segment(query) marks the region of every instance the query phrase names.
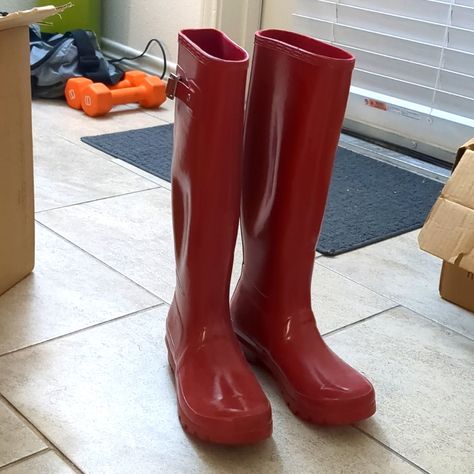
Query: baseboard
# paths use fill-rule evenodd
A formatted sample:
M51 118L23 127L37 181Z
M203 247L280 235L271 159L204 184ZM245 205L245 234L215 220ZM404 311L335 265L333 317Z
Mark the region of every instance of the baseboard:
M138 69L150 74L161 76L164 64L162 57L147 53L146 55L136 60L131 61L127 60L121 61L120 64L126 69ZM112 59L117 59L123 57L132 57L137 56L143 52L107 38L101 37L101 46L103 51L106 56ZM171 62L167 59L167 76L171 72L176 72L176 63ZM153 47L159 50L157 45Z

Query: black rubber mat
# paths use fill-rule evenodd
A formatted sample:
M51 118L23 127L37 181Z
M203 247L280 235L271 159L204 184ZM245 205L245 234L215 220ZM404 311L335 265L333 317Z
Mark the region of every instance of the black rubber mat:
M317 248L324 255L337 255L420 228L424 222L443 186L441 183L340 147L339 146L321 233Z
M95 136L81 137L82 141L116 158L120 159L169 182L171 181L171 166L173 146L173 124L166 125L133 130L129 131L106 134Z
M421 227L428 213L442 189L441 183L351 151L339 146L320 238L316 249L325 255L333 256L371 244ZM84 142L102 151L136 166L170 182L173 124L155 127L83 138Z

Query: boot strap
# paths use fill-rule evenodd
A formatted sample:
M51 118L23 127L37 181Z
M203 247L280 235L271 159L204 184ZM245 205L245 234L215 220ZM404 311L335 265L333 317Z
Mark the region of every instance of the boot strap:
M166 96L172 100L176 97L184 102L189 106L191 106L192 101L194 94L193 90L181 76L171 73L168 80L166 90Z

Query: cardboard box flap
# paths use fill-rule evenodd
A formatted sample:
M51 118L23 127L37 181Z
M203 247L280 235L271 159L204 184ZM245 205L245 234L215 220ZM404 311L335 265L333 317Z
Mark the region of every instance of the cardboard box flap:
M474 142L471 148L466 148L452 175L446 184L441 194L442 197L448 200L459 204L463 206L467 209L474 210Z
M11 13L5 16L0 16L0 31L21 26L25 26L34 23L38 22L48 17L63 11L71 5L67 3L67 5L56 7L52 5L48 6L34 8L30 10L20 11Z
M473 150L474 152L474 138L467 142L461 147L458 149L453 168L455 168L464 154L466 150Z
M459 149L458 156L458 162L452 175L443 189L440 196L436 202L427 219L418 238L420 248L436 256L465 270L474 272L474 140L472 140Z

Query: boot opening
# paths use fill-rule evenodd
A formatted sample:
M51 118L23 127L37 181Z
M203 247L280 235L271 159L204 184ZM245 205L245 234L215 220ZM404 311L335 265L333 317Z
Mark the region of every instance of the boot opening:
M212 56L218 59L228 61L246 61L248 58L246 51L241 48L220 31L213 29L190 29L181 31L181 34L189 41L204 52L207 56Z
M309 53L333 59L348 60L354 60L353 56L349 53L339 48L313 38L289 31L272 29L257 31L257 36L271 40L273 40L284 43L295 48L303 50Z

